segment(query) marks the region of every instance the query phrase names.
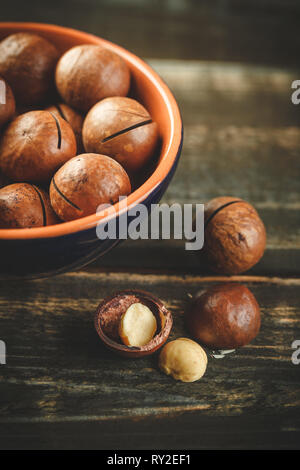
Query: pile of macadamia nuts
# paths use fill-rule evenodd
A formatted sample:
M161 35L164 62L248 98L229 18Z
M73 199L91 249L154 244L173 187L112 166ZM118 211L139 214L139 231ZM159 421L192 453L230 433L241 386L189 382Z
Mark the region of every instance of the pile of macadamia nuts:
M158 141L158 127L142 104L127 96L130 88L130 71L125 61L117 54L99 45L81 45L71 48L61 55L54 44L36 34L21 32L7 37L0 42L0 81L6 97L0 101L0 228L28 228L44 226L73 220L96 213L98 207L103 204L113 204L132 191L131 179L144 168L153 157Z

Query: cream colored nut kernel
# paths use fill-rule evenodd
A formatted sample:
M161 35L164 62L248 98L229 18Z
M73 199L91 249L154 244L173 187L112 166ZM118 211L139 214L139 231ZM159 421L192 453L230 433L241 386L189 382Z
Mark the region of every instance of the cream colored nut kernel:
M200 379L205 373L207 365L207 357L205 352L199 344L187 338L179 338L166 344L160 353L159 364L160 369L168 375L171 375L174 379L183 381L184 382L193 382Z
M144 346L153 338L157 328L157 324L155 316L147 306L140 303L133 303L122 316L119 326L119 336L125 345L134 346Z

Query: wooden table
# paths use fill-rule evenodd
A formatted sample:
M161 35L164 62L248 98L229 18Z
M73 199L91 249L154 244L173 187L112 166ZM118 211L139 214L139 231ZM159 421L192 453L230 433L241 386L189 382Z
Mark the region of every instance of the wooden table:
M255 205L266 224L268 236L267 250L262 261L247 274L231 278L247 285L253 292L261 305L262 327L259 335L252 344L222 359L209 358L207 373L200 382L189 384L177 383L157 369L157 355L137 360L118 358L103 348L93 328L93 317L96 306L103 297L116 290L133 287L149 290L162 299L174 314L174 326L171 337L186 336L183 318L190 296L226 278L213 275L200 262L197 254L185 251L181 241L127 241L83 271L62 275L52 279L13 283L0 283L0 338L7 343L7 364L0 367L0 448L85 449L119 449L300 448L300 366L292 363L292 342L300 338L300 128L300 108L291 103L291 82L300 77L293 51L285 56L273 30L273 37L278 47L267 61L268 41L261 40L261 49L256 36L252 45L247 35L251 29L244 11L239 24L235 17L231 20L240 27L229 34L221 53L216 42L210 46L207 61L191 47L189 61L184 60L178 45L178 55L168 52L169 58L157 56L150 62L171 87L180 105L185 126L184 148L178 170L164 198L164 202L201 203L215 196L230 195L244 198ZM168 21L171 39L177 37L171 26L176 27L180 13L169 12L168 20L153 7L159 21ZM226 57L231 41L238 31L247 47L244 57L239 46L232 41L232 57ZM285 45L292 44L296 26L290 18L291 29L286 28ZM148 38L145 56L154 55L157 49L151 49ZM181 31L187 51L188 34ZM110 38L127 45L124 38ZM221 20L218 16L214 23L215 31ZM256 45L259 59L254 65ZM196 26L190 29L196 37ZM36 19L41 19L36 8ZM8 14L8 19L19 19ZM73 25L77 26L73 12Z

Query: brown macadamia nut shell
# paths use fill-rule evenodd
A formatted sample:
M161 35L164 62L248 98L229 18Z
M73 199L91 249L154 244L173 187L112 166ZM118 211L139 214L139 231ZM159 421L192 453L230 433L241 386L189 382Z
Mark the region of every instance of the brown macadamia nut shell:
M186 317L187 325L190 333L194 339L211 348L226 349L234 349L245 345L251 342L257 335L259 331L261 322L260 311L259 306L254 296L248 288L237 283L224 283L215 286L209 289L194 300L187 312Z
M128 195L131 191L131 186L129 178L126 172L116 161L105 155L93 154L83 154L75 157L69 161L59 169L52 179L50 187L50 199L53 208L61 220L67 221L76 219L96 213L98 206L102 204L113 204L119 201L119 197Z
M97 45L91 45L90 44L76 46L68 50L60 59L57 65L56 72L56 85L59 93L63 100L69 105L86 113L95 103L109 96L126 96L129 90L130 82L130 71L125 61L117 54Z
M15 99L12 91L11 88L7 82L0 76L0 128L5 124L12 119L15 113L16 109ZM2 102L3 97L4 98L4 102Z
M0 74L9 82L18 103L27 104L31 105L47 101L54 90L54 73L59 54L55 46L45 39L35 34L30 33L20 32L9 36L0 42Z
M16 183L0 189L0 228L3 229L39 227L58 223L58 220L50 204L49 197L45 191L33 185L25 183Z
M156 123L152 121L149 112L139 103L133 99L125 97L112 97L101 101L94 106L88 113L84 122L82 134L84 146L87 152L93 152L102 153L110 156L118 161L129 173L133 173L141 169L153 155L158 141L158 127Z
M117 354L127 357L137 358L152 354L162 346L166 342L171 330L173 321L171 313L168 311L161 301L150 293L133 289L118 292L113 295L108 297L101 302L96 311L95 318L95 328L100 338L104 345ZM158 327L155 335L149 343L143 346L137 347L133 347L122 344L118 331L120 321L122 316L130 306L135 303L141 303L149 307L156 318Z
M4 133L0 141L0 168L5 175L15 181L44 182L48 182L58 168L68 160L76 155L76 139L71 127L65 120L60 117L56 117L47 111L32 111L18 117L9 124Z
M253 206L245 201L233 198L225 197L223 198L217 198L209 202L205 207L205 230L204 253L211 269L219 273L228 274L237 274L246 271L252 267L260 260L264 253L266 244L266 232L265 227L257 212Z

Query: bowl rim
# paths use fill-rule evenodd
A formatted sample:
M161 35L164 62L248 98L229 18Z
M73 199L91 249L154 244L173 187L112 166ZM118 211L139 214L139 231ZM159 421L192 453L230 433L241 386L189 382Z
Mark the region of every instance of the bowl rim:
M0 229L0 239L31 239L50 238L68 235L77 232L83 231L96 226L99 222L119 215L123 212L146 199L162 182L167 176L176 161L177 156L182 143L182 132L183 134L181 115L176 100L166 84L152 68L144 61L126 49L112 42L92 34L75 29L51 24L24 22L0 22L0 29L11 29L12 33L16 29L25 32L42 33L46 31L60 35L71 35L77 40L84 42L96 43L106 45L143 73L159 92L167 108L171 126L171 129L166 148L156 169L146 181L126 198L126 209L118 203L101 213L88 216L72 221L45 227L16 229Z

